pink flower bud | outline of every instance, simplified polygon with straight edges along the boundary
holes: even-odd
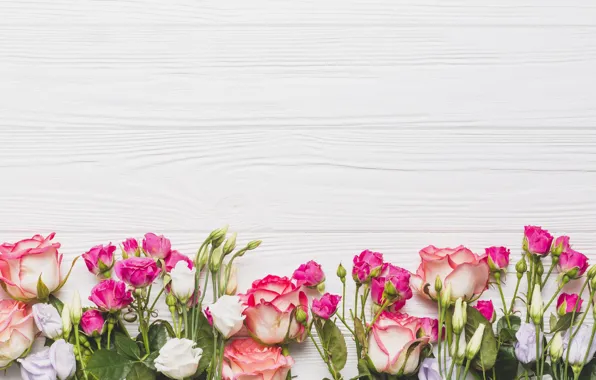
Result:
[[[81,327],[83,331],[86,335],[95,337],[100,336],[103,332],[105,320],[102,314],[99,310],[93,309],[89,309],[83,313],[80,323]]]
[[[496,317],[495,311],[494,308],[492,301],[478,301],[476,305],[472,306],[475,308],[491,323],[495,321]]]
[[[557,300],[557,312],[560,317],[566,314],[574,311],[574,308],[577,312],[581,311],[581,307],[583,300],[579,298],[578,294],[562,293]]]
[[[298,286],[315,287],[325,280],[325,275],[321,267],[321,265],[311,260],[306,263],[299,266],[299,268],[294,271],[292,278],[296,280]]]
[[[353,260],[353,264],[352,276],[354,280],[358,283],[366,283],[370,281],[370,277],[371,273],[374,269],[380,268],[383,263],[383,255],[377,252],[373,252],[369,250],[366,250],[355,256]]]
[[[90,272],[97,276],[108,277],[115,262],[114,253],[117,247],[108,242],[108,245],[99,245],[92,247],[89,251],[82,255],[82,256],[89,271]]]
[[[102,281],[93,288],[90,295],[89,300],[96,304],[100,310],[107,312],[116,312],[126,307],[132,303],[133,299],[131,295],[131,292],[126,289],[126,284],[123,282],[117,281],[113,279],[108,279]]]
[[[420,319],[420,328],[418,331],[418,337],[427,337],[430,339],[430,343],[435,343],[438,339],[438,320],[426,317]]]
[[[508,266],[509,262],[510,250],[505,247],[498,247],[494,246],[485,249],[485,252],[488,258],[488,262],[490,269],[494,272],[504,269]]]
[[[561,236],[556,239],[554,243],[553,242],[552,251],[553,255],[558,256],[562,253],[570,249],[569,238],[568,236]]]
[[[549,252],[553,240],[553,236],[547,231],[538,226],[525,226],[524,231],[524,247],[532,254],[544,256]]]
[[[588,268],[588,259],[585,255],[570,248],[561,254],[559,258],[558,265],[559,271],[570,276],[570,278],[578,278],[582,276]],[[578,270],[574,270],[575,267]]]
[[[383,305],[385,302],[384,292],[387,281],[390,281],[394,286],[397,293],[396,297],[390,300],[391,304],[390,310],[396,311],[402,308],[408,299],[412,298],[412,291],[410,285],[410,273],[404,269],[393,265],[389,263],[385,263],[382,267],[379,277],[373,278],[371,284],[371,297],[373,302],[377,305]]]
[[[337,295],[333,295],[329,293],[325,293],[320,299],[313,299],[311,311],[312,310],[313,314],[323,319],[328,319],[334,315],[337,310],[338,305],[341,300],[341,296]]]
[[[171,249],[171,245],[170,240],[166,238],[162,235],[157,235],[153,233],[146,233],[142,243],[144,251],[150,256],[157,259],[165,259],[170,253]]]
[[[138,242],[135,238],[127,238],[122,244],[123,251],[125,252],[128,257],[139,256],[140,256],[140,251],[139,247]]]

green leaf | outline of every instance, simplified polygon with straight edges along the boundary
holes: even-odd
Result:
[[[162,348],[170,337],[173,337],[169,333],[168,328],[165,321],[157,321],[150,325],[148,332],[149,345],[151,352],[158,351]]]
[[[479,325],[486,324],[480,349],[481,355],[476,356],[472,363],[475,368],[486,371],[490,370],[494,365],[497,358],[498,351],[497,348],[497,341],[489,321],[476,309],[468,305],[467,310],[467,322],[465,328],[466,341],[469,341]]]
[[[115,344],[117,352],[122,355],[132,360],[139,359],[140,357],[140,350],[136,342],[124,335],[125,334],[117,333],[115,335]]]
[[[156,371],[156,369],[154,363],[155,359],[159,356],[159,351],[155,351],[150,354],[143,360],[143,364],[147,366],[149,368],[155,371]]]
[[[578,317],[583,313],[577,311],[573,317],[574,312],[569,312],[562,316],[557,322],[554,328],[551,332],[553,334],[557,332],[567,330],[571,325],[572,318],[574,317],[574,323],[578,321]]]
[[[364,326],[362,322],[358,317],[354,318],[354,323],[356,339],[362,348],[362,351],[365,352],[367,351],[368,342],[366,338],[366,332]]]
[[[347,348],[344,336],[343,335],[335,323],[331,320],[326,320],[325,323],[320,331],[321,336],[320,337],[323,348],[326,354],[330,360],[335,370],[340,371],[344,368],[347,360]]]
[[[42,301],[43,301],[47,300],[50,294],[49,290],[42,280],[42,276],[40,275],[38,279],[37,286],[37,298]]]
[[[498,354],[497,360],[495,364],[496,379],[515,379],[518,371],[518,367],[519,363],[515,355],[514,348],[512,345],[501,345]]]
[[[127,376],[126,375],[126,380],[154,380],[156,377],[156,373],[142,363],[138,362],[133,364]]]
[[[596,360],[593,359],[585,365],[579,376],[579,380],[595,380],[596,378]]]
[[[354,379],[365,380],[375,380],[375,378],[371,373],[366,360],[361,358],[358,362],[358,367],[359,375]]]
[[[63,307],[64,306],[63,302],[56,297],[54,295],[50,294],[49,299],[49,303],[57,309],[59,315],[63,314],[62,313]]]
[[[197,335],[198,335],[197,344],[203,351],[199,364],[198,369],[196,375],[200,374],[206,370],[209,366],[211,362],[213,355],[213,331],[211,326],[205,316],[203,312],[199,312],[199,321]]]
[[[516,340],[515,335],[519,329],[521,324],[521,320],[518,316],[512,315],[508,317],[511,324],[511,329],[508,325],[505,316],[501,317],[497,323],[497,334],[500,338],[502,342],[512,342]]]
[[[103,380],[121,380],[125,378],[132,369],[134,362],[121,355],[114,351],[102,349],[94,352],[87,364],[86,369],[97,378]]]
[[[557,317],[552,313],[551,313],[549,321],[549,329],[550,331],[554,330],[557,322]]]

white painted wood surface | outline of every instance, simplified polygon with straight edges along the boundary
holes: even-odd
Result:
[[[505,244],[518,251],[524,223],[540,224],[557,234],[570,233],[577,249],[592,255],[596,250],[596,6],[591,0],[294,1],[39,1],[0,1],[0,239],[5,242],[56,230],[68,262],[93,245],[151,231],[167,234],[179,250],[191,255],[210,229],[229,222],[243,241],[261,237],[265,242],[258,252],[241,262],[241,289],[270,271],[289,275],[298,264],[314,257],[329,273],[328,289],[339,292],[340,287],[333,275],[338,262],[350,263],[352,255],[365,248],[383,251],[392,261],[412,270],[417,266],[417,250],[430,243],[441,246],[464,244],[479,252],[492,244]],[[303,380],[324,378],[324,367],[309,344],[295,349],[295,374]],[[92,280],[81,263],[63,295],[75,287],[91,289]],[[406,307],[408,312],[422,316],[429,308],[416,298]],[[356,374],[352,357],[344,375]]]

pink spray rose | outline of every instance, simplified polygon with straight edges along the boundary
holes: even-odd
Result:
[[[588,258],[583,254],[570,248],[568,250],[562,253],[559,258],[558,265],[559,272],[568,275],[570,279],[576,279],[580,277],[585,273],[588,268]]]
[[[390,311],[396,311],[402,308],[408,299],[412,298],[412,291],[410,285],[410,273],[406,270],[386,262],[382,267],[381,271],[378,277],[372,279],[371,286],[371,297],[373,302],[377,305],[383,305],[385,301],[383,294],[386,282],[389,281],[394,285],[397,291],[397,297],[392,302]]]
[[[90,272],[97,276],[98,275],[102,277],[109,277],[112,268],[115,262],[114,254],[116,247],[109,242],[107,246],[99,245],[92,247],[89,251],[82,255],[82,256],[89,271]]]
[[[243,338],[230,341],[225,348],[224,352],[223,373],[222,380],[285,380],[288,373],[294,363],[292,357],[283,355],[281,347],[271,346],[264,346],[249,338]]]
[[[488,321],[492,323],[496,320],[496,315],[492,301],[488,300],[490,301],[478,301],[473,307],[479,311]]]
[[[115,272],[118,277],[133,288],[142,288],[152,284],[154,280],[158,277],[161,271],[157,266],[154,259],[145,257],[130,257],[130,258],[123,260],[117,262],[115,266]]]
[[[325,280],[325,275],[321,267],[321,265],[311,260],[304,264],[300,265],[298,269],[295,270],[292,277],[296,280],[298,286],[315,287]]]
[[[20,301],[6,299],[0,301],[0,368],[6,367],[14,360],[18,358],[26,352],[31,346],[35,338],[37,332],[33,316],[31,307]]]
[[[165,260],[166,270],[168,273],[174,268],[179,261],[183,261],[186,262],[189,269],[192,269],[194,265],[192,260],[188,257],[187,256],[182,254],[175,250],[172,250],[171,252]]]
[[[358,283],[367,283],[370,279],[371,272],[375,269],[380,268],[383,263],[383,255],[377,252],[373,252],[369,250],[365,250],[358,255],[354,256],[353,261],[352,278]]]
[[[22,240],[14,244],[6,243],[0,245],[0,284],[13,299],[24,301],[30,301],[38,298],[37,285],[41,275],[41,280],[51,293],[62,286],[61,280],[60,266],[63,257],[58,251],[61,243],[52,243],[55,233],[52,233],[45,238],[40,235],[36,235],[29,239]]]
[[[368,351],[368,358],[373,365],[377,372],[386,373],[401,376],[407,376],[414,373],[423,359],[422,354],[425,348],[429,346],[430,337],[417,338],[417,334],[420,327],[420,322],[418,318],[410,317],[406,314],[383,312],[372,326],[368,339],[369,350]]]
[[[99,337],[103,332],[105,321],[103,315],[99,310],[93,309],[89,309],[83,313],[80,322],[81,327],[84,333],[88,336]]]
[[[342,297],[338,295],[333,295],[329,293],[325,293],[320,299],[314,299],[312,303],[312,307],[311,309],[314,315],[326,320],[333,316],[337,310],[338,305]]]
[[[126,258],[134,256],[140,256],[140,251],[139,247],[138,242],[135,238],[127,238],[126,240],[122,242],[122,248],[124,252],[125,253],[124,258]]]
[[[430,339],[430,343],[435,343],[438,339],[438,320],[426,317],[422,318],[419,318],[420,325],[420,329],[418,330],[417,337],[427,337]]]
[[[269,275],[262,279],[254,281],[251,288],[241,298],[246,308],[243,313],[246,317],[245,324],[250,334],[261,342],[268,345],[283,343],[290,340],[303,341],[306,329],[291,316],[297,307],[301,307],[307,313],[308,299],[305,293],[288,278]]]
[[[560,236],[555,240],[552,246],[552,248],[553,254],[557,256],[566,251],[570,249],[570,238],[567,236]]]
[[[553,240],[553,236],[547,231],[538,226],[525,226],[524,231],[524,247],[527,247],[527,251],[533,254],[542,256],[548,254]]]
[[[509,262],[510,250],[505,247],[498,247],[494,246],[485,249],[488,264],[491,270],[495,272],[500,271],[504,269],[508,266]]]
[[[573,311],[580,312],[583,300],[576,294],[562,293],[557,300],[557,312],[559,316],[562,316]]]
[[[444,290],[448,284],[451,284],[451,299],[455,300],[460,297],[470,300],[478,298],[488,286],[489,278],[489,267],[487,261],[486,256],[479,256],[461,245],[455,248],[437,248],[431,245],[425,248],[420,251],[421,263],[415,275],[412,276],[411,281],[414,287],[423,295],[430,296],[423,291],[427,283],[430,285],[427,289],[432,299],[436,299],[436,294],[434,285],[437,276],[442,280]]]
[[[108,312],[116,312],[126,307],[132,303],[133,299],[130,291],[126,289],[126,284],[123,282],[117,281],[113,279],[108,279],[102,281],[93,288],[90,295],[89,300],[96,304],[101,311]]]
[[[150,256],[157,259],[164,259],[170,254],[171,250],[171,245],[170,240],[162,235],[157,235],[153,233],[146,233],[142,243],[144,251]]]

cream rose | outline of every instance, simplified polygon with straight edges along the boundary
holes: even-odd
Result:
[[[13,300],[2,300],[0,303],[0,368],[10,365],[12,361],[20,357],[30,349],[37,333],[31,307],[19,301]]]

